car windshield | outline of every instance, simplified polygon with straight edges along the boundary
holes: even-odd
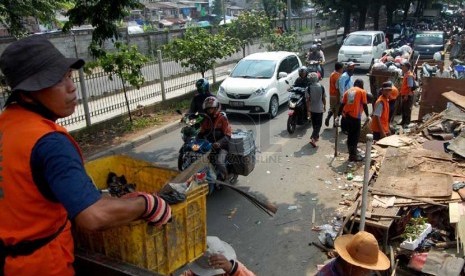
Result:
[[[435,34],[417,34],[415,38],[414,44],[417,45],[441,45],[443,44],[443,40],[441,35]]]
[[[232,72],[230,77],[243,78],[260,78],[267,79],[272,77],[274,73],[276,65],[276,61],[268,60],[241,60],[237,65]]]
[[[371,46],[372,40],[372,36],[370,35],[349,35],[344,42],[344,45],[347,46]]]

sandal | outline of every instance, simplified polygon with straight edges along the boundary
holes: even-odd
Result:
[[[313,146],[312,147],[316,148],[314,147],[316,147],[316,143],[314,139],[312,137],[309,143]]]

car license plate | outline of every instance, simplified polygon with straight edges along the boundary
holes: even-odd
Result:
[[[242,107],[244,106],[244,102],[242,101],[231,101],[229,102],[231,107]]]

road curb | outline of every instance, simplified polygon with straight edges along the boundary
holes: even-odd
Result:
[[[86,161],[94,160],[105,156],[122,154],[141,145],[146,143],[159,137],[165,134],[172,132],[181,127],[179,120],[171,122],[164,126],[158,129],[153,130],[148,133],[134,139],[133,141],[125,142],[110,149],[104,150],[90,156],[86,158]]]

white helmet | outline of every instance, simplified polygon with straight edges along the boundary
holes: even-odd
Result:
[[[441,52],[437,51],[439,52],[435,52],[433,56],[433,59],[436,61],[440,61],[442,60],[442,56]]]

